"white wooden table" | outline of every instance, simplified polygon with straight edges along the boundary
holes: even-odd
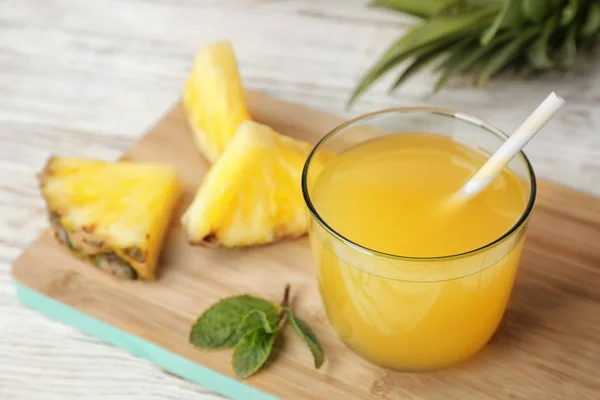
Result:
[[[237,0],[0,0],[0,399],[207,399],[220,398],[204,389],[163,372],[158,368],[24,307],[16,299],[10,277],[10,264],[46,225],[43,205],[34,176],[50,154],[66,154],[113,159],[130,146],[178,97],[198,45],[227,37],[233,41],[246,85],[284,99],[343,114],[345,101],[360,75],[376,57],[413,20],[403,16],[366,8],[364,0]],[[390,106],[424,104],[457,109],[479,116],[510,132],[546,94],[555,89],[567,99],[568,106],[526,150],[540,176],[600,195],[600,59],[567,76],[556,75],[528,82],[507,78],[493,82],[483,89],[473,89],[465,79],[452,82],[451,88],[434,97],[428,96],[432,77],[424,75],[389,98],[385,93],[392,76],[367,93],[347,116]]]

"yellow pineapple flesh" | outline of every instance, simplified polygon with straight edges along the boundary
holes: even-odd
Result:
[[[176,171],[171,167],[155,163],[120,161],[115,163],[74,157],[52,157],[40,175],[41,190],[47,204],[53,230],[58,240],[78,256],[91,262],[104,271],[128,279],[154,279],[157,262],[164,237],[173,211],[180,194],[180,189]]]
[[[189,240],[192,244],[217,244],[227,247],[234,247],[266,244],[287,237],[295,237],[305,234],[307,230],[307,217],[301,189],[301,177],[303,167],[312,146],[305,142],[279,134],[269,127],[252,121],[246,121],[241,124],[226,150],[208,173],[196,194],[195,198],[183,216],[182,221]],[[316,160],[315,168],[322,168],[323,160]]]
[[[223,41],[204,46],[198,51],[192,71],[185,85],[183,97],[183,104],[196,145],[209,161],[214,163],[223,152],[242,121],[250,120],[241,79],[231,42]]]

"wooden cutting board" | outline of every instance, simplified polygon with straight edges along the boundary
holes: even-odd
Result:
[[[597,377],[600,364],[600,199],[548,182],[540,182],[537,204],[531,220],[525,250],[509,310],[498,332],[487,347],[475,358],[457,367],[437,372],[413,374],[388,371],[369,364],[344,347],[327,323],[317,290],[307,240],[302,238],[258,248],[235,250],[212,249],[188,246],[178,222],[209,166],[195,148],[180,105],[168,112],[154,128],[124,156],[129,159],[165,162],[178,168],[184,192],[163,251],[159,279],[155,282],[126,282],[108,276],[73,257],[59,246],[48,232],[43,233],[14,264],[13,271],[18,295],[24,303],[44,313],[151,361],[176,374],[235,399],[459,399],[600,399],[600,381]],[[288,330],[267,367],[250,379],[238,381],[231,376],[230,351],[204,351],[187,344],[190,326],[204,309],[222,297],[244,293],[256,294],[278,301],[287,282],[292,284],[294,308],[312,326],[321,340],[328,360],[321,370],[313,370],[310,353],[295,335]],[[314,142],[341,121],[337,117],[275,100],[250,91],[248,98],[253,118],[284,133]]]

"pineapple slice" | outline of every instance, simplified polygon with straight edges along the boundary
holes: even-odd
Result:
[[[188,240],[193,244],[217,244],[227,247],[258,245],[273,242],[285,237],[295,237],[305,234],[307,230],[307,218],[301,188],[301,177],[303,166],[312,147],[309,143],[279,134],[267,126],[251,121],[245,121],[241,125],[224,153],[207,174],[194,199],[182,218],[182,223],[187,233]],[[322,167],[324,160],[316,160],[315,168]]]
[[[220,157],[242,121],[251,120],[247,107],[244,92],[231,42],[225,41],[206,45],[198,51],[193,69],[186,83],[183,98],[183,104],[196,144],[209,161],[213,163]]]
[[[78,256],[92,262],[101,269],[119,277],[131,279],[154,279],[157,261],[164,236],[168,227],[170,218],[180,194],[180,189],[176,172],[173,168],[155,163],[119,162],[114,163],[73,157],[52,157],[40,175],[41,189],[49,210],[52,227],[58,240]]]

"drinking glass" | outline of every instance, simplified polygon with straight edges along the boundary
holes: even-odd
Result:
[[[506,308],[514,282],[523,244],[528,219],[535,200],[536,182],[531,164],[522,152],[507,166],[518,178],[527,200],[525,209],[512,228],[486,245],[458,254],[428,258],[418,258],[379,252],[346,238],[321,217],[311,198],[312,187],[320,171],[312,161],[323,153],[338,154],[350,148],[383,135],[422,132],[443,134],[474,147],[493,153],[508,138],[502,131],[472,116],[448,110],[418,107],[389,109],[365,115],[344,123],[325,136],[316,146],[307,159],[302,176],[302,189],[310,219],[309,234],[321,296],[328,319],[343,342],[359,355],[383,367],[406,371],[432,370],[453,365],[471,357],[487,343],[498,327]],[[398,230],[404,229],[399,221]]]

